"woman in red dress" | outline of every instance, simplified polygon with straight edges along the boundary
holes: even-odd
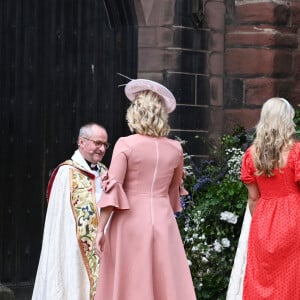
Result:
[[[295,140],[296,131],[293,120],[295,111],[288,101],[282,98],[271,98],[263,104],[259,122],[256,129],[256,137],[252,145],[245,153],[242,164],[241,179],[246,185],[248,189],[248,202],[252,218],[249,236],[246,271],[244,280],[243,299],[256,300],[262,299],[281,300],[300,299],[300,190],[299,186],[300,176],[300,143]]]

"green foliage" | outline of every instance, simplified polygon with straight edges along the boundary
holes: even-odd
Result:
[[[296,109],[298,110],[295,110],[295,116],[294,121],[296,125],[296,130],[298,139],[300,139],[300,109]]]
[[[184,186],[189,191],[189,195],[181,199],[184,209],[177,217],[178,222],[189,263],[198,299],[225,299],[228,284],[243,219],[247,198],[247,192],[245,187],[239,179],[241,161],[244,151],[252,140],[253,136],[245,131],[243,127],[238,127],[229,135],[222,136],[219,142],[212,146],[212,157],[208,160],[202,160],[199,166],[194,165],[191,155],[185,154],[185,165],[187,169]]]

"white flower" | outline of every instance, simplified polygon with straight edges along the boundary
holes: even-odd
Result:
[[[222,250],[222,245],[216,240],[215,240],[213,245],[214,247],[214,249],[215,251],[220,253]]]
[[[206,262],[204,263],[208,262],[208,259],[206,257],[202,257],[202,262]]]
[[[238,219],[238,216],[233,213],[228,211],[225,211],[220,214],[220,220],[222,220],[227,221],[227,222],[232,224],[236,224]]]
[[[222,238],[221,243],[224,248],[226,248],[230,247],[230,240],[227,238]]]
[[[188,258],[187,262],[188,260],[188,265],[191,266],[192,264],[192,263]]]
[[[241,149],[237,148],[233,148],[229,149],[226,149],[225,152],[228,157],[229,155],[229,158],[227,162],[228,170],[228,175],[230,176],[231,180],[235,181],[239,180],[241,166],[242,158],[244,153]]]

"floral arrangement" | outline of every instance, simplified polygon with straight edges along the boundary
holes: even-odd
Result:
[[[241,162],[244,151],[252,141],[253,136],[243,128],[238,127],[229,135],[222,136],[217,144],[211,146],[212,159],[200,161],[198,165],[194,164],[193,157],[185,153],[185,161],[186,175],[184,185],[190,195],[180,198],[184,209],[181,213],[176,215],[190,267],[198,299],[225,299],[232,266],[239,237],[247,200],[247,189],[239,179]],[[185,149],[186,142],[179,139]]]

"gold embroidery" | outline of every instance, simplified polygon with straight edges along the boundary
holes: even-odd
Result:
[[[84,170],[70,168],[71,203],[74,217],[77,225],[77,237],[84,263],[89,277],[91,289],[90,292],[90,299],[93,300],[96,290],[97,279],[99,271],[99,258],[96,253],[94,247],[94,243],[97,231],[98,221],[98,210],[96,205],[95,196],[94,176],[91,173],[90,175]],[[105,166],[101,164],[101,173],[104,173],[106,170]],[[73,166],[76,167],[76,165],[73,161]]]

